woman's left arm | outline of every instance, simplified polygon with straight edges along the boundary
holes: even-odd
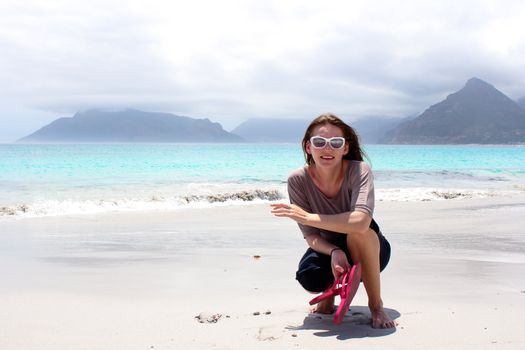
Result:
[[[347,234],[364,234],[368,229],[372,219],[368,214],[360,211],[351,211],[330,215],[309,213],[300,207],[293,204],[278,203],[276,204],[271,204],[272,208],[272,212],[275,216],[282,217],[287,217],[292,219],[301,224],[335,232]]]

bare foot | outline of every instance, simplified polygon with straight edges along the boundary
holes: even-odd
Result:
[[[333,313],[334,309],[334,303],[335,297],[331,297],[323,300],[316,304],[315,308],[312,311],[316,313],[326,314],[330,314]]]
[[[388,316],[384,310],[383,306],[379,306],[381,307],[374,308],[370,307],[371,314],[372,318],[372,327],[375,328],[395,328],[398,324]]]

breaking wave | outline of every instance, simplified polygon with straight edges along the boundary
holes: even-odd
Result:
[[[165,197],[157,195],[141,199],[117,199],[81,200],[41,200],[29,203],[7,206],[0,206],[0,217],[32,217],[55,216],[77,214],[96,214],[108,212],[133,211],[166,211],[192,207],[199,208],[226,205],[231,205],[266,202],[279,200],[285,198],[279,190],[261,190],[257,189],[255,190],[209,194],[189,195],[173,197]]]
[[[101,199],[53,199],[37,200],[27,203],[12,205],[0,205],[0,218],[22,218],[69,215],[98,214],[111,212],[148,211],[169,211],[187,208],[204,208],[233,205],[245,205],[283,200],[288,201],[285,186],[278,189],[257,189],[203,194],[175,195],[166,196],[158,195],[152,195],[139,198]],[[391,202],[456,200],[505,196],[525,191],[525,187],[517,187],[510,190],[491,190],[417,187],[411,188],[375,188],[375,198],[377,202],[387,201]]]

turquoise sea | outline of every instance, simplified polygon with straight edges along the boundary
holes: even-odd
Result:
[[[290,171],[303,165],[304,159],[300,145],[294,144],[51,144],[44,145],[0,144],[0,218],[8,218],[139,210],[174,210],[184,207],[241,204],[280,199],[286,200],[286,178]],[[375,176],[376,200],[405,201],[437,200],[506,195],[525,190],[525,146],[430,146],[370,145],[365,147]]]

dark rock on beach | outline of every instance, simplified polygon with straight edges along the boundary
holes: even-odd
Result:
[[[187,196],[183,199],[188,203],[202,201],[206,201],[210,203],[224,202],[232,200],[251,201],[258,199],[265,200],[278,200],[283,198],[282,194],[277,190],[256,190],[252,191],[244,191],[228,193],[209,195],[201,195]]]
[[[223,314],[213,314],[203,312],[196,316],[195,317],[199,323],[216,323],[221,319],[222,315]]]

